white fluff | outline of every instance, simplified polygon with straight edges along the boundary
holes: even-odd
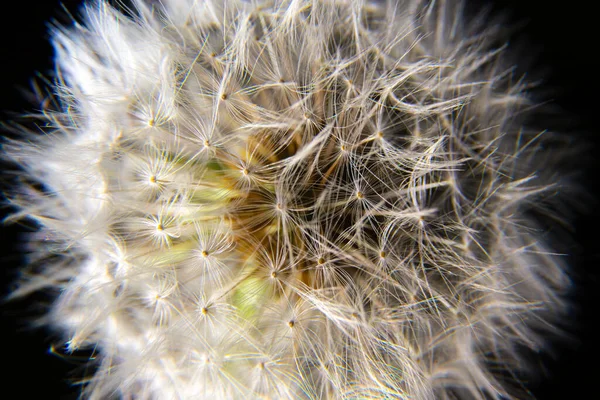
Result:
[[[97,369],[85,387],[85,398],[188,399],[482,399],[515,397],[497,370],[514,372],[525,368],[518,346],[543,347],[542,333],[564,306],[561,296],[569,284],[558,257],[551,254],[527,211],[538,208],[554,184],[542,135],[524,126],[529,105],[524,83],[511,78],[511,65],[503,64],[504,50],[492,47],[500,29],[484,20],[464,21],[460,1],[224,0],[135,0],[136,16],[125,16],[102,1],[86,6],[84,24],[54,30],[57,71],[55,93],[60,109],[44,109],[45,135],[7,144],[4,151],[25,170],[23,180],[36,185],[17,187],[13,200],[21,216],[38,222],[46,240],[38,245],[33,271],[15,296],[46,286],[62,291],[51,310],[51,323],[62,330],[68,350],[95,348]]]

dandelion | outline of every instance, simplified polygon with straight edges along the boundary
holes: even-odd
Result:
[[[482,19],[464,20],[461,1],[237,0],[136,0],[127,16],[101,0],[84,7],[84,23],[53,30],[58,75],[52,90],[57,109],[43,102],[44,136],[27,131],[25,140],[7,141],[5,154],[23,169],[22,184],[10,193],[11,204],[20,211],[11,218],[35,221],[45,240],[33,249],[31,271],[14,295],[19,297],[45,286],[61,290],[48,319],[62,334],[67,351],[93,348],[95,369],[83,388],[85,398],[194,399],[496,399],[519,396],[507,376],[527,368],[519,347],[541,348],[556,316],[564,310],[563,294],[570,286],[560,259],[550,251],[529,212],[542,209],[561,184],[548,160],[562,156],[549,144],[555,134],[527,126],[533,104],[522,81],[512,79],[512,65],[505,65],[505,47],[495,47],[501,28]]]

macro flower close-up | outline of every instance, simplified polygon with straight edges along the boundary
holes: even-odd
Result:
[[[64,354],[91,351],[89,374],[82,379],[82,398],[97,399],[517,399],[524,395],[519,376],[531,372],[525,350],[540,351],[569,307],[565,297],[571,285],[565,260],[547,239],[540,215],[562,220],[563,191],[578,191],[560,165],[577,151],[572,141],[536,117],[540,103],[530,93],[536,83],[516,74],[502,23],[482,13],[468,19],[462,1],[376,0],[133,0],[129,9],[102,0],[85,2],[76,23],[51,27],[56,66],[49,88],[38,90],[34,130],[25,123],[10,125],[19,135],[3,141],[3,157],[19,169],[4,201],[13,210],[4,223],[26,222],[35,227],[27,248],[28,263],[8,297],[16,300],[40,291],[56,293],[41,323],[59,334]]]

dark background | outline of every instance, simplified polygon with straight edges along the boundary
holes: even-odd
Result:
[[[600,177],[600,165],[593,153],[600,141],[595,123],[598,118],[600,66],[595,59],[598,55],[596,13],[586,7],[587,1],[575,0],[552,7],[548,1],[531,0],[527,1],[468,1],[469,8],[474,10],[484,5],[508,12],[510,22],[523,22],[522,28],[513,36],[511,43],[523,44],[521,56],[516,61],[535,73],[549,67],[544,86],[552,89],[550,99],[569,115],[567,131],[588,139],[591,158],[582,167],[585,182],[594,198],[598,199],[595,180]],[[576,288],[572,297],[578,311],[573,311],[571,333],[576,339],[567,344],[556,343],[553,356],[543,356],[538,365],[544,376],[542,381],[531,385],[531,391],[539,399],[586,399],[595,397],[600,377],[600,341],[597,326],[600,286],[597,269],[600,258],[600,236],[596,233],[600,227],[600,213],[595,199],[584,200],[589,207],[588,213],[578,213],[572,234],[578,246],[570,246],[569,262],[573,265]],[[43,297],[38,296],[35,301],[29,300],[0,305],[0,314],[3,370],[1,374],[5,393],[13,392],[13,398],[75,399],[79,390],[69,384],[68,377],[81,377],[81,361],[75,357],[66,358],[48,353],[52,342],[47,331],[27,329],[28,316],[36,315],[40,308],[34,304]],[[28,103],[22,90],[30,88],[30,80],[37,72],[46,73],[52,69],[52,51],[46,24],[53,18],[67,25],[71,21],[57,0],[33,1],[11,1],[9,6],[3,5],[3,21],[0,25],[2,45],[0,53],[0,121],[11,119],[10,111],[18,113],[35,109],[35,104]],[[9,226],[0,229],[0,273],[2,283],[0,295],[7,293],[16,274],[14,269],[23,262],[17,252],[27,228],[22,226]],[[65,8],[76,15],[80,1],[62,1]],[[4,216],[6,211],[0,208],[0,216]]]

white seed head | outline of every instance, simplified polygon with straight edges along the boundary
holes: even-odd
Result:
[[[24,183],[11,198],[20,215],[38,223],[46,241],[37,246],[35,273],[15,293],[21,295],[45,286],[61,289],[51,311],[51,323],[64,333],[67,349],[94,348],[96,369],[84,390],[88,398],[191,399],[484,399],[514,397],[498,371],[518,371],[524,364],[518,346],[541,347],[543,332],[563,308],[562,294],[569,284],[559,259],[548,250],[528,212],[538,209],[549,190],[555,190],[546,136],[527,127],[527,110],[531,109],[524,82],[514,80],[497,43],[501,29],[482,20],[463,21],[460,1],[242,0],[133,0],[136,11],[127,17],[101,0],[85,8],[85,23],[53,30],[57,68],[54,89],[58,109],[44,108],[45,135],[7,143],[4,151],[23,168]]]

